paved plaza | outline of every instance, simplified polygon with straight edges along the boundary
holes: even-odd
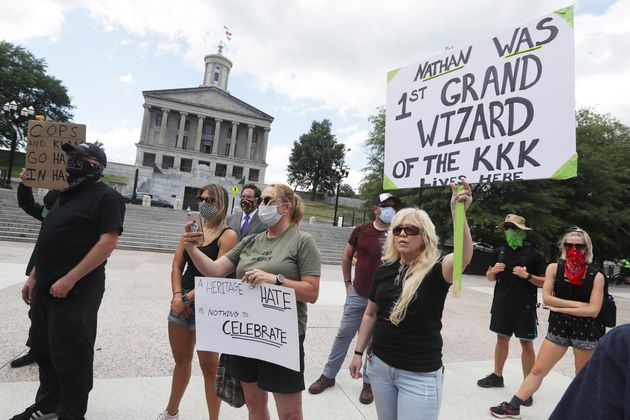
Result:
[[[107,267],[107,288],[101,308],[95,358],[95,379],[87,415],[87,419],[154,419],[166,405],[170,387],[170,375],[173,364],[167,337],[167,313],[169,309],[171,254],[117,250],[109,260]],[[445,380],[440,419],[489,419],[488,407],[511,397],[521,383],[520,346],[513,340],[505,372],[505,389],[482,389],[476,386],[476,380],[492,372],[495,337],[488,330],[492,292],[491,284],[482,276],[464,276],[461,298],[447,297],[443,321]],[[37,365],[15,369],[8,367],[8,361],[23,351],[29,324],[26,305],[20,300],[20,291],[25,277],[23,273],[34,244],[0,242],[0,405],[0,420],[6,419],[32,404],[37,386]],[[340,320],[345,295],[340,266],[323,266],[319,300],[310,307],[306,343],[306,386],[319,377],[325,363]],[[303,393],[305,419],[377,419],[374,405],[362,405],[358,400],[362,382],[351,379],[346,369],[348,358],[334,387],[317,396]],[[543,419],[548,417],[573,377],[573,356],[569,355],[564,358],[550,374],[534,398],[534,405],[521,411],[524,419]],[[207,418],[200,370],[197,365],[180,409],[181,420]],[[611,293],[617,298],[619,323],[629,322],[630,287],[611,286]],[[234,409],[224,404],[221,409],[221,419],[247,419],[246,408]],[[539,335],[546,333],[548,313],[539,309]],[[275,408],[271,407],[272,418],[276,418]],[[540,337],[536,341],[537,351],[541,341]]]

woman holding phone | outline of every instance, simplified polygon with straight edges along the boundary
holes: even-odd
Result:
[[[321,266],[319,251],[312,236],[299,231],[298,226],[304,214],[303,203],[290,187],[279,183],[266,188],[261,195],[261,204],[258,209],[260,220],[268,227],[267,231],[246,237],[232,250],[223,256],[213,260],[194,247],[200,233],[190,231],[191,222],[187,224],[182,240],[194,263],[205,276],[219,277],[236,270],[237,278],[254,286],[266,283],[294,289],[297,301],[300,362],[300,372],[263,360],[264,355],[259,359],[235,356],[231,360],[232,374],[241,382],[250,419],[269,419],[268,392],[273,394],[279,419],[302,419],[302,392],[304,388],[304,342],[307,317],[307,303],[314,303],[318,297]]]
[[[195,276],[202,276],[190,257],[183,241],[178,247],[173,259],[171,277],[172,294],[171,309],[168,318],[168,326],[169,340],[175,364],[173,374],[170,397],[166,409],[158,416],[158,420],[178,419],[180,403],[190,379],[195,341],[195,320],[193,307],[195,298],[194,281]],[[193,247],[196,251],[209,258],[216,259],[221,257],[237,244],[237,233],[226,226],[226,217],[228,205],[228,195],[226,190],[218,184],[208,184],[200,189],[197,196],[201,218],[201,229]],[[220,399],[216,396],[214,388],[218,359],[218,354],[214,352],[198,351],[198,357],[204,380],[206,399],[210,420],[219,419]],[[234,276],[232,272],[226,272],[224,277]]]

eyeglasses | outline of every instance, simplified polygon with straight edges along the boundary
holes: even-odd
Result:
[[[414,225],[398,225],[392,229],[392,232],[394,236],[398,236],[404,231],[406,236],[415,236],[423,233],[424,231],[422,228]]]
[[[563,244],[565,249],[575,248],[576,249],[581,251],[586,249],[586,244],[580,243],[572,243],[566,242]]]
[[[265,197],[261,197],[261,200],[262,204],[267,205],[271,204],[272,202],[276,200],[276,198],[269,196]],[[281,206],[289,203],[285,201],[278,205]]]

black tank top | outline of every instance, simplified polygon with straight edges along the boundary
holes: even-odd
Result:
[[[184,252],[184,259],[186,263],[186,267],[182,279],[182,289],[187,290],[191,290],[195,288],[194,278],[197,276],[204,276],[193,263],[189,255],[185,249]],[[225,231],[230,228],[225,228],[212,242],[207,245],[197,248],[202,252],[213,260],[216,260],[219,250],[218,242]],[[235,278],[235,273],[232,273],[225,277],[231,278]]]

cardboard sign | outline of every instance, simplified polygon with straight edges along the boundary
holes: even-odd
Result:
[[[196,345],[198,350],[224,353],[249,357],[281,365],[296,371],[300,370],[297,308],[294,290],[287,287],[265,284],[251,288],[246,284],[234,279],[196,277],[195,304]]]
[[[61,148],[64,143],[80,144],[86,141],[86,126],[82,124],[59,123],[53,122],[30,120],[28,125],[26,159],[26,170],[28,179],[24,184],[28,186],[60,190],[68,187],[65,171],[67,159],[67,155]]]
[[[573,9],[568,7],[473,44],[451,49],[440,55],[388,73],[384,176],[384,189],[443,186],[464,177],[471,183],[483,183],[547,178],[566,179],[577,175],[577,160],[575,140],[574,56]]]

